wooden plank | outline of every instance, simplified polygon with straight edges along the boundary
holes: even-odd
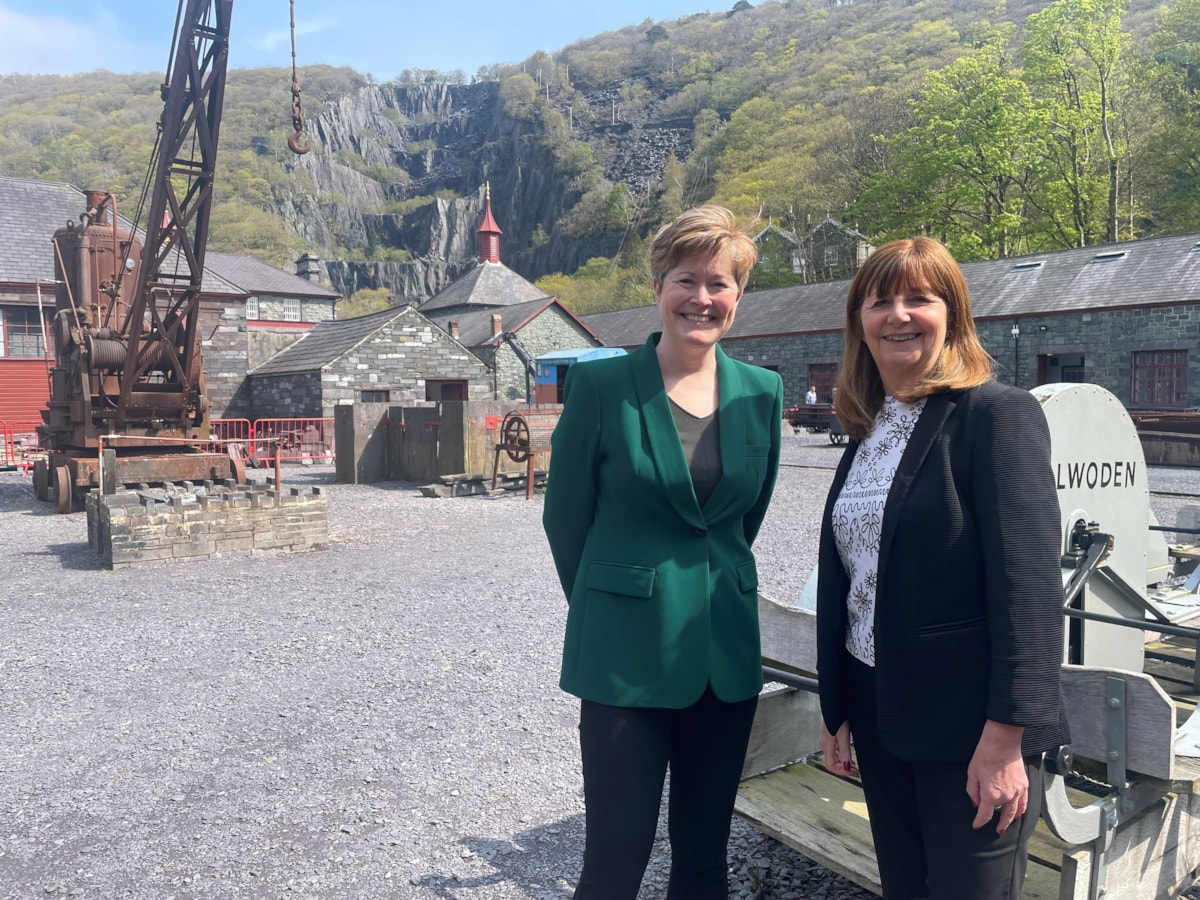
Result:
[[[1072,735],[1071,747],[1076,756],[1103,762],[1108,749],[1105,731],[1106,679],[1110,676],[1121,676],[1126,682],[1126,769],[1164,781],[1172,779],[1174,764],[1173,740],[1175,729],[1175,709],[1170,697],[1150,676],[1112,669],[1065,665],[1062,669],[1063,693]]]
[[[860,786],[855,782],[837,777],[814,764],[801,763],[743,781],[739,789],[735,810],[737,815],[760,830],[862,887],[879,895],[881,890],[866,807]],[[1039,833],[1032,842],[1023,900],[1059,900],[1060,875],[1056,865],[1044,865],[1042,857],[1061,853],[1039,822]]]
[[[808,857],[876,894],[880,893],[878,873],[865,805],[860,788],[811,765],[801,763],[743,781],[739,789],[734,812],[741,818]]]
[[[745,778],[770,771],[816,752],[819,748],[820,720],[818,698],[811,693],[790,688],[782,688],[760,694],[742,775]]]
[[[1153,900],[1157,898],[1179,896],[1193,881],[1192,874],[1200,864],[1200,843],[1197,839],[1197,816],[1200,811],[1200,799],[1193,795],[1170,795],[1118,830],[1109,854],[1106,883],[1108,890],[1105,900]]]
[[[816,674],[816,616],[814,612],[782,604],[760,593],[758,597],[759,617],[763,664],[809,675]]]

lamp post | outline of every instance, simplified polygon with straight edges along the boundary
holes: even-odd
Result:
[[[1010,331],[1013,338],[1014,344],[1013,373],[1013,383],[1015,387],[1019,382],[1019,344],[1020,330],[1019,323],[1014,321]]]

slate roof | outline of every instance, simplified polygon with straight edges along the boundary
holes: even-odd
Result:
[[[505,306],[461,311],[435,312],[427,316],[445,332],[450,333],[449,322],[458,322],[459,342],[469,348],[476,349],[497,344],[497,337],[492,334],[491,316],[495,313],[502,314],[502,327],[504,331],[517,332],[549,307],[556,306],[590,332],[591,330],[583,320],[573,314],[555,298],[544,297],[537,300]],[[423,306],[421,312],[426,314]]]
[[[208,251],[205,256],[205,268],[252,295],[266,295],[288,297],[306,297],[316,299],[337,299],[341,296],[336,292],[247,256],[219,253]]]
[[[70,221],[77,221],[86,208],[85,193],[69,184],[0,177],[0,284],[33,284],[37,279],[54,280],[54,258],[51,240],[55,231]],[[206,266],[202,288],[205,293],[240,296],[246,292],[222,278]],[[134,225],[123,216],[119,216],[121,227],[131,231]]]
[[[0,177],[0,282],[15,283],[34,283],[37,279],[54,280],[54,259],[51,239],[55,231],[71,220],[76,220],[85,207],[84,194],[70,185]]]
[[[1183,303],[1200,303],[1200,234],[1187,234],[996,260],[963,263],[962,268],[967,282],[976,319],[997,319]],[[850,280],[839,280],[746,293],[726,339],[841,331]],[[649,333],[660,329],[661,322],[655,305],[590,315],[582,318],[607,346],[632,347],[643,343]]]
[[[427,316],[432,312],[462,307],[490,308],[517,305],[528,301],[550,299],[547,294],[500,262],[483,262],[422,304],[418,310]]]
[[[377,331],[391,322],[414,312],[413,306],[406,306],[398,308],[393,307],[371,314],[354,318],[319,322],[302,337],[250,372],[253,376],[291,374],[318,371],[341,357]]]

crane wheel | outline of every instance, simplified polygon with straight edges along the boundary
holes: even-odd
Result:
[[[49,474],[48,463],[43,459],[39,459],[34,462],[33,469],[33,488],[35,497],[38,501],[45,502],[49,502]]]
[[[73,485],[70,470],[66,465],[54,467],[54,496],[56,513],[65,514],[72,512],[73,498]]]

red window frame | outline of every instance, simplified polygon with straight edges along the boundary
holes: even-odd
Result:
[[[1135,407],[1180,408],[1188,406],[1188,350],[1161,350],[1133,351],[1132,356],[1132,370],[1131,405]]]

